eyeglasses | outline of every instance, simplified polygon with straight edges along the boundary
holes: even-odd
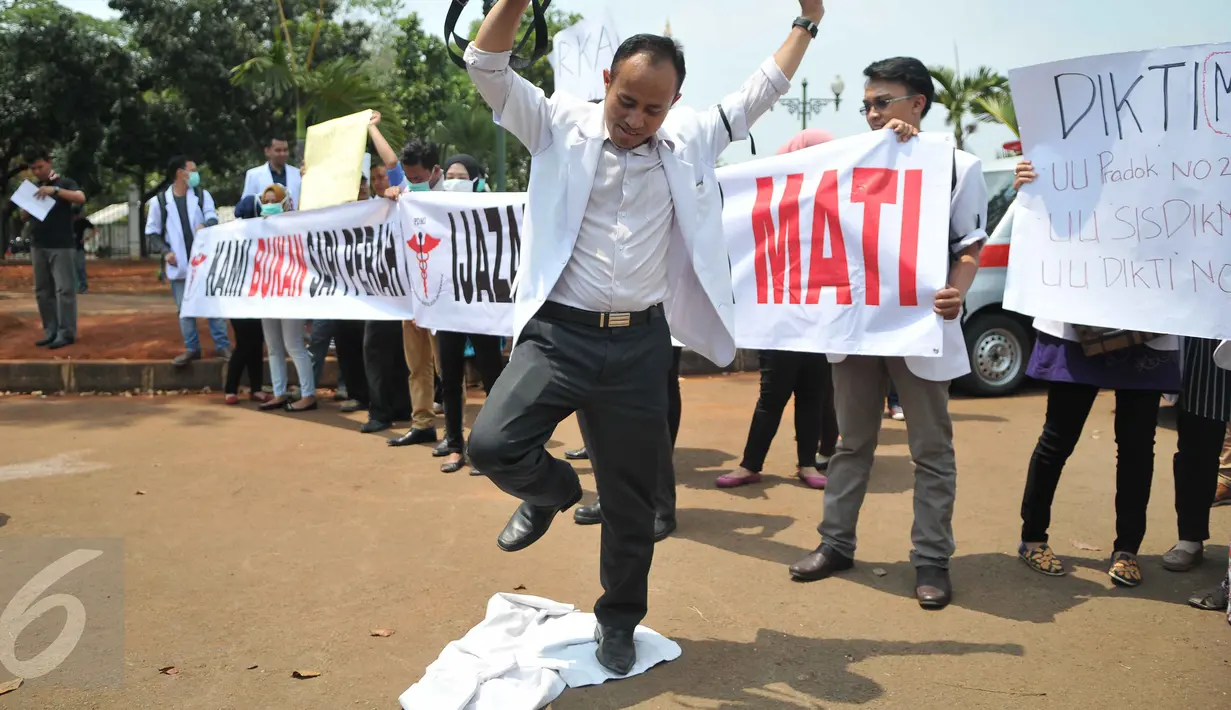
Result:
[[[860,111],[861,114],[866,116],[869,111],[874,107],[879,111],[883,111],[887,109],[890,104],[920,96],[920,94],[910,94],[905,96],[891,98],[879,97],[871,102],[863,101],[863,105]]]

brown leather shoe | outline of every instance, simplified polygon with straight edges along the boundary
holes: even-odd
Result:
[[[816,581],[824,579],[838,572],[850,569],[854,566],[854,561],[838,552],[826,544],[822,544],[811,553],[793,565],[789,569],[792,578],[798,581]]]
[[[935,610],[942,609],[950,603],[952,595],[951,585],[948,570],[940,567],[928,565],[917,567],[916,590],[916,598],[922,608]]]
[[[1220,475],[1216,490],[1216,495],[1212,507],[1231,505],[1231,481]]]

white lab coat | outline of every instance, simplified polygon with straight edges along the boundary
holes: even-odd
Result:
[[[263,165],[247,170],[243,191],[241,197],[250,195],[259,196],[264,189],[275,182],[268,162]],[[298,209],[300,201],[301,183],[300,171],[295,167],[288,164],[285,168],[287,184],[286,189],[293,202],[292,209]]]
[[[190,255],[187,249],[172,186],[163,193],[167,207],[166,234],[163,233],[163,218],[157,195],[147,202],[148,211],[144,234],[161,236],[176,256],[176,265],[166,263],[166,275],[169,280],[181,280],[187,278]],[[198,205],[198,200],[194,190],[189,188],[186,198],[190,222],[189,228],[195,232],[197,227],[203,225],[210,220],[217,220],[214,200],[207,190],[203,193],[202,205]]]
[[[771,57],[741,89],[721,101],[731,128],[729,134],[716,106],[704,111],[673,107],[658,134],[659,152],[675,209],[668,249],[669,290],[663,306],[673,337],[723,367],[735,359],[734,304],[730,267],[723,235],[722,206],[714,163],[731,141],[748,137],[745,99],[769,84],[780,96],[790,89],[790,83]],[[509,70],[508,96],[501,111],[496,107],[496,122],[517,136],[533,155],[519,271],[515,286],[514,341],[552,292],[572,253],[590,195],[605,138],[603,106],[560,94],[547,99],[541,90]],[[481,55],[471,45],[464,56],[473,69],[500,70],[507,62],[508,54]],[[475,77],[476,86],[483,92],[481,77]]]

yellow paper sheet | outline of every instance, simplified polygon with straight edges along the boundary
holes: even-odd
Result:
[[[356,201],[362,172],[363,155],[366,151],[368,125],[373,111],[366,110],[308,127],[305,151],[305,172],[302,181],[300,210],[321,208]]]

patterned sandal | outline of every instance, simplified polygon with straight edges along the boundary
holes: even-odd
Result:
[[[1019,557],[1032,569],[1046,576],[1057,577],[1063,576],[1067,573],[1062,562],[1053,552],[1047,544],[1043,544],[1033,549],[1028,549],[1026,544],[1022,543],[1018,550]]]
[[[1136,557],[1130,553],[1124,552],[1117,552],[1112,554],[1112,563],[1108,573],[1116,585],[1128,587],[1135,587],[1142,583],[1142,572]]]

